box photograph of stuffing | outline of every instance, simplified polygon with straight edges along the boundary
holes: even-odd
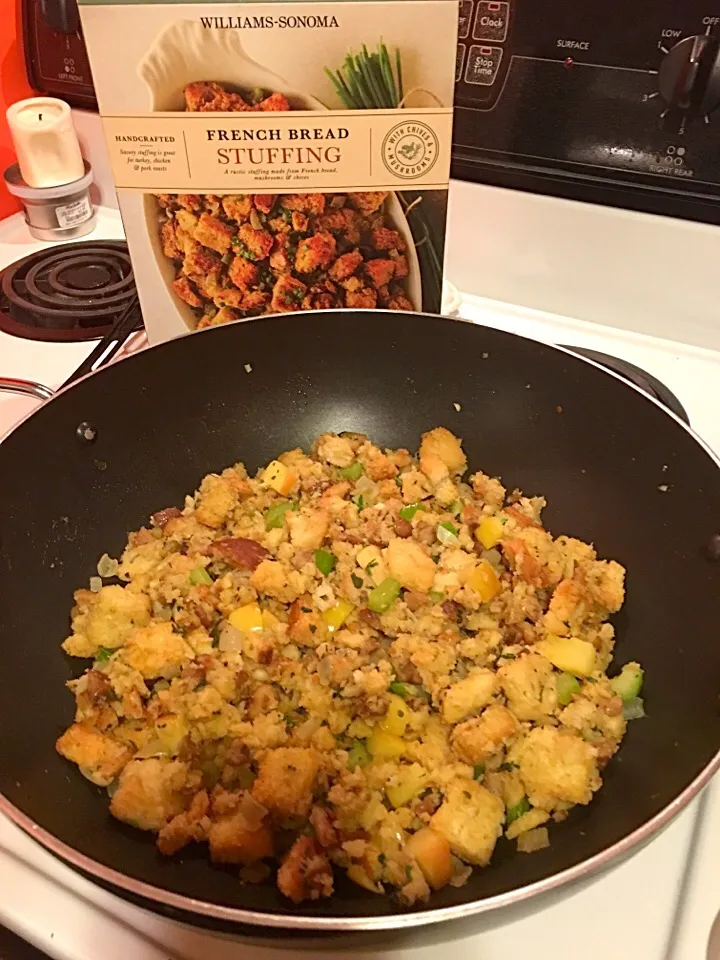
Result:
[[[245,5],[242,18],[210,3],[198,18],[190,5],[133,4],[132,9],[93,1],[82,7],[91,56],[99,58],[97,83],[113,169],[150,338],[157,341],[186,332],[273,313],[342,308],[440,312],[451,132],[457,9],[449,0],[389,0],[342,5],[283,2]],[[123,33],[132,29],[128,73],[122,90],[104,62],[109,20]]]

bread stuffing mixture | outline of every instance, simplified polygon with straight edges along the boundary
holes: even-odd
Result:
[[[362,192],[344,194],[225,195],[163,194],[157,196],[161,214],[160,232],[163,253],[178,266],[173,292],[196,312],[198,328],[269,313],[344,307],[414,310],[406,288],[409,269],[405,240],[389,219],[386,208],[388,192]],[[185,90],[186,108],[191,111],[287,111],[292,108],[283,94],[257,91],[253,98],[230,92],[218,84],[204,81],[188,85]],[[312,151],[311,144],[292,149]]]
[[[469,476],[461,442],[442,426],[424,434],[417,457],[404,449],[382,450],[361,434],[321,435],[308,454],[295,448],[250,477],[242,463],[206,477],[182,507],[163,508],[130,538],[119,562],[103,555],[88,589],[77,590],[65,652],[94,662],[69,685],[76,699],[75,721],[57,742],[57,750],[110,795],[110,811],[121,821],[156,834],[159,851],[175,857],[189,844],[207,844],[210,859],[237,872],[239,882],[261,882],[275,869],[279,890],[294,902],[332,896],[335,871],[376,894],[394,891],[404,905],[427,900],[433,890],[465,883],[474,867],[486,867],[502,835],[524,853],[541,849],[574,804],[589,804],[626,731],[626,720],[642,715],[642,668],[631,662],[610,681],[614,630],[607,620],[624,602],[624,567],[612,560],[599,560],[592,546],[567,536],[553,537],[542,524],[543,499],[506,491],[499,480],[477,471]]]

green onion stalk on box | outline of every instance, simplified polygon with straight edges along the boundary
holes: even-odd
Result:
[[[358,54],[348,53],[342,66],[334,71],[326,67],[325,71],[345,107],[349,109],[402,109],[405,99],[400,52],[396,47],[392,60],[385,43],[380,42],[374,52],[369,52],[365,44]],[[436,246],[432,226],[423,206],[423,193],[418,191],[402,191],[397,194],[413,235],[423,280],[430,285],[430,291],[436,303],[440,303],[442,284],[442,258]]]

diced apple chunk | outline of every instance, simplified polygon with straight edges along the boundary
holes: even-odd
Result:
[[[557,668],[578,676],[589,676],[595,668],[595,649],[592,643],[573,637],[550,636],[536,644],[535,649],[539,652]]]
[[[287,496],[293,489],[297,480],[295,473],[279,461],[273,460],[266,468],[262,475],[262,481],[273,489],[279,494]]]

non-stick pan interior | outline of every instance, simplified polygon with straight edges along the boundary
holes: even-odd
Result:
[[[490,898],[545,879],[605,850],[658,814],[701,773],[720,747],[719,671],[720,566],[707,561],[703,547],[720,526],[720,472],[714,460],[689,432],[628,384],[571,355],[500,332],[448,320],[370,311],[269,318],[203,332],[139,354],[77,384],[26,421],[0,447],[0,722],[2,729],[0,788],[9,802],[71,848],[127,876],[201,901],[289,917],[389,917],[400,909],[392,899],[372,895],[339,878],[335,898],[294,907],[270,886],[240,886],[233,871],[210,866],[200,846],[171,859],[157,855],[152,838],[111,819],[106,797],[54,752],[54,739],[72,719],[73,699],[63,684],[85,666],[61,653],[74,589],[87,583],[101,554],[119,555],[129,531],[143,524],[151,511],[182,502],[204,474],[242,459],[251,471],[284,449],[306,445],[323,430],[364,431],[381,445],[417,448],[421,432],[443,424],[462,437],[471,466],[502,477],[507,487],[547,496],[546,524],[551,529],[594,542],[601,556],[618,558],[628,569],[628,599],[617,621],[619,662],[637,658],[646,667],[646,719],[634,723],[593,804],[551,829],[551,847],[531,856],[515,854],[513,845],[500,842],[491,868],[476,871],[468,886],[434,893],[429,910]],[[93,445],[76,438],[79,422],[92,421],[99,435]]]

